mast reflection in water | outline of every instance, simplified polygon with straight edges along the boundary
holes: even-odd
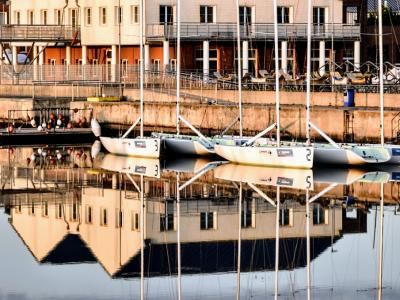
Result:
[[[287,298],[307,297],[335,299],[380,297],[395,298],[400,294],[399,267],[396,257],[399,242],[396,229],[400,224],[398,213],[398,186],[393,175],[398,170],[374,171],[350,170],[288,170],[240,166],[193,159],[162,162],[155,160],[100,155],[92,160],[90,148],[34,149],[1,150],[1,193],[0,231],[1,239],[0,256],[1,266],[0,299],[127,299],[187,298],[230,299],[238,295],[242,298],[269,298],[275,295]],[[309,236],[307,236],[306,194],[309,194]],[[179,214],[177,207],[177,187],[180,191]],[[181,253],[181,269],[178,273],[178,253]],[[385,221],[381,222],[380,207],[384,209]],[[141,224],[141,199],[143,203],[143,224]],[[240,185],[243,190],[241,204],[239,200]],[[142,244],[144,264],[141,269]],[[307,249],[310,262],[307,269]],[[179,224],[180,228],[179,243],[177,232]],[[183,292],[178,292],[178,281]]]

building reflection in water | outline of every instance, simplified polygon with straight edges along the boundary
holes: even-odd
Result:
[[[227,165],[209,168],[208,161],[192,161],[189,174],[185,174],[182,166],[168,166],[152,160],[111,160],[107,157],[89,169],[56,169],[65,178],[58,183],[54,176],[41,177],[47,184],[36,192],[34,180],[30,180],[36,171],[32,168],[25,172],[13,172],[11,177],[2,177],[3,183],[12,181],[14,192],[7,195],[11,225],[37,261],[42,264],[99,263],[111,278],[140,277],[141,271],[141,219],[140,178],[144,178],[143,191],[145,204],[144,223],[144,277],[177,275],[177,234],[178,216],[180,222],[181,274],[205,274],[238,271],[238,243],[240,247],[240,269],[242,273],[276,269],[276,219],[279,225],[279,245],[278,270],[292,270],[307,267],[306,190],[313,190],[313,195],[318,195],[326,186],[319,186],[314,177],[304,172],[290,180],[290,174],[278,170],[267,173],[254,169],[233,169]],[[310,204],[310,257],[311,261],[332,246],[347,233],[359,233],[367,231],[366,205],[357,204],[351,209],[342,206],[348,199],[331,190],[319,200]],[[181,187],[197,173],[199,178],[180,192],[180,216],[177,215],[177,194],[176,171],[180,172]],[[275,200],[277,186],[280,190],[280,203],[278,211],[268,199]],[[238,185],[243,185],[243,201],[239,206]],[[42,168],[42,174],[54,174],[55,170]],[[366,181],[368,177],[364,173],[356,178]],[[304,184],[294,184],[301,177]],[[240,221],[240,236],[237,235]],[[80,174],[76,181],[76,171]]]

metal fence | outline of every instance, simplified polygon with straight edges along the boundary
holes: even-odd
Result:
[[[80,40],[80,26],[50,25],[18,25],[14,24],[10,25],[6,24],[7,25],[0,25],[0,40],[8,42],[15,42],[19,41],[24,42],[63,42],[75,40]]]

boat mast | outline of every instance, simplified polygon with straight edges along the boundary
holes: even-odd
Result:
[[[276,109],[276,133],[277,145],[279,148],[280,144],[280,104],[279,83],[279,51],[278,30],[278,20],[277,11],[278,9],[277,4],[277,0],[273,0],[274,20],[274,44],[275,52],[274,50],[275,60],[275,98],[276,106],[275,111]]]
[[[383,147],[384,143],[384,92],[383,71],[383,40],[382,19],[382,0],[378,0],[378,20],[379,42],[379,77],[380,109],[380,136],[381,144]]]
[[[242,77],[241,46],[240,24],[240,7],[239,0],[236,0],[236,6],[237,10],[236,19],[237,43],[237,48],[238,70],[237,72],[238,76],[238,94],[239,116],[239,134],[241,138],[243,135],[243,127],[242,118],[243,114],[242,109]],[[246,26],[246,21],[244,15],[244,26]]]
[[[177,0],[177,38],[176,43],[177,51],[176,64],[177,62],[176,71],[176,103],[177,101],[176,110],[176,129],[178,136],[180,133],[179,119],[180,111],[180,93],[181,61],[181,0]]]
[[[143,43],[144,33],[143,35],[144,25],[144,15],[143,17],[144,11],[144,0],[140,0],[139,4],[140,8],[139,7],[140,13],[140,24],[139,28],[140,32],[139,39],[140,37],[140,65],[139,63],[140,71],[140,136],[142,139],[144,135],[143,130],[143,126],[144,104],[143,106],[144,98],[144,66]]]
[[[308,0],[307,3],[307,50],[306,77],[306,138],[306,142],[309,146],[310,144],[310,112],[311,92],[311,36],[312,34],[311,29],[312,7],[312,0]],[[333,52],[333,47],[332,50]]]

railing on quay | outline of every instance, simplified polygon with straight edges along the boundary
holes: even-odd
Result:
[[[212,39],[231,40],[236,39],[236,23],[181,23],[181,35],[183,40],[197,40]],[[312,34],[314,39],[328,39],[332,38],[344,40],[347,39],[360,39],[360,24],[341,24],[343,23],[331,24],[327,23],[325,24],[313,24]],[[242,39],[274,40],[274,23],[255,23],[254,24],[240,25]],[[147,38],[151,40],[168,39],[176,39],[177,35],[177,25],[175,24],[151,24],[147,25]],[[278,25],[278,36],[283,39],[292,38],[303,40],[307,38],[307,23],[288,23]]]
[[[69,42],[76,41],[80,40],[80,26],[52,25],[20,25],[12,24],[10,25],[0,25],[0,41],[5,42]]]

